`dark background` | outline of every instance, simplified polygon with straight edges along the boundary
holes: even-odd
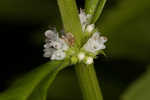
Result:
[[[125,0],[108,0],[103,13],[102,16],[97,23],[97,25],[102,32],[108,36],[109,40],[108,47],[106,51],[107,56],[105,58],[101,55],[95,61],[95,67],[105,100],[118,100],[121,93],[123,93],[125,89],[145,71],[147,67],[146,67],[150,62],[150,31],[149,33],[150,20],[149,7],[145,7],[150,3],[148,0],[147,3],[149,3],[142,8],[138,7],[140,0],[134,0],[130,2]],[[57,5],[56,0],[0,0],[0,24],[1,50],[0,81],[0,90],[1,92],[8,88],[11,83],[16,77],[29,71],[48,61],[49,60],[42,57],[43,51],[43,43],[44,38],[43,33],[51,26],[55,26],[60,30],[62,25],[59,12]],[[50,89],[49,94],[49,99],[56,100],[74,100],[81,99],[81,95],[77,80],[75,76],[74,68],[71,67],[61,72],[54,84]],[[79,8],[84,6],[84,0],[76,0]],[[134,13],[134,9],[139,10]],[[136,6],[137,8],[133,7]],[[124,4],[125,8],[123,6]]]

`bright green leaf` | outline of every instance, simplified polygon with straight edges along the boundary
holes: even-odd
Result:
[[[27,100],[30,95],[33,94],[34,98],[36,98],[36,96],[38,96],[38,99],[35,99],[38,100],[44,100],[43,97],[44,99],[46,95],[45,94],[47,90],[47,89],[54,79],[57,73],[62,69],[68,65],[67,61],[52,61],[50,62],[49,62],[39,67],[32,71],[20,78],[14,83],[9,88],[9,89],[4,92],[0,94],[0,100]],[[39,91],[35,90],[38,89],[40,89],[40,95],[38,95],[35,96],[33,92],[38,93]],[[34,100],[34,99],[28,99],[30,100]],[[40,98],[41,96],[41,99],[39,99]],[[46,86],[43,86],[44,85]]]
[[[69,65],[68,61],[64,61],[64,63],[58,68],[53,72],[49,73],[41,82],[36,88],[28,99],[29,100],[46,100],[47,96],[48,89],[54,80],[59,71],[63,69],[65,67],[67,67],[68,63]]]
[[[136,80],[127,90],[127,92],[126,90],[123,96],[122,95],[122,100],[150,100],[150,85],[149,87],[150,83],[150,69],[148,69],[148,70],[145,74],[140,77],[140,79]]]

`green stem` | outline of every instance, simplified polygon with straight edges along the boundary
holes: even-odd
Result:
[[[57,0],[58,4],[62,19],[64,26],[64,28],[66,32],[70,32],[75,36],[76,40],[76,48],[80,48],[82,44],[81,42],[83,42],[83,35],[81,26],[76,5],[75,0]],[[84,100],[102,100],[102,97],[99,86],[94,69],[93,65],[91,65],[87,66],[83,64],[77,64],[76,67],[76,71],[79,81],[81,87]]]
[[[61,16],[63,23],[65,31],[66,32],[70,32],[74,35],[75,39],[75,43],[77,47],[81,46],[81,42],[83,38],[83,35],[81,26],[79,18],[77,9],[75,0],[57,0],[59,8],[61,15]]]
[[[103,100],[102,94],[100,90],[98,81],[96,75],[94,68],[94,66],[92,65],[87,65],[80,63],[81,64],[77,64],[75,70],[76,68],[76,72],[78,77],[79,82],[83,95],[84,100]]]

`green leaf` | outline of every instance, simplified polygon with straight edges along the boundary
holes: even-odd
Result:
[[[133,83],[132,84],[125,92],[122,97],[122,100],[150,100],[150,69],[148,69],[148,71],[144,74],[137,80]]]
[[[117,30],[121,27],[126,23],[131,20],[135,18],[138,18],[139,14],[140,15],[142,16],[143,12],[144,12],[149,9],[150,9],[150,1],[146,0],[140,1],[142,0],[126,0],[119,2],[117,6],[112,8],[112,9],[108,11],[106,15],[105,15],[103,20],[102,21],[101,25],[106,29],[102,30],[105,32],[111,32]]]
[[[64,68],[68,65],[68,61],[67,60],[65,61],[52,61],[45,64],[39,67],[32,71],[20,78],[14,83],[10,87],[9,89],[4,92],[0,94],[0,100],[31,100],[35,100],[36,97],[36,100],[44,100],[46,99],[46,95],[47,89],[51,84],[58,72]]]
[[[75,41],[76,45],[80,46],[81,45],[80,43],[83,37],[82,30],[79,18],[77,9],[75,0],[57,0],[59,8],[61,15],[62,20],[63,22],[64,28],[66,32],[70,32],[74,35],[75,39]]]
[[[107,34],[108,40],[108,45],[107,47],[110,53],[111,55],[112,53],[113,58],[118,58],[116,59],[122,58],[135,60],[142,61],[149,61],[150,57],[150,41],[149,37],[150,37],[149,31],[150,21],[150,12],[149,14],[150,6],[150,1],[148,0],[142,0],[144,1],[138,0],[121,0],[116,4],[111,7],[111,9],[106,10],[101,18],[102,18],[100,22],[99,20],[99,23],[97,23],[101,32],[105,34]]]
[[[89,20],[91,24],[92,23],[96,23],[96,22],[100,16],[102,12],[106,2],[106,0],[86,0],[85,5],[85,7],[86,13],[92,15],[91,19]]]

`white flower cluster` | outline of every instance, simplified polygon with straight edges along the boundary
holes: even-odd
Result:
[[[60,39],[58,32],[57,33],[56,29],[52,29],[54,30],[48,30],[45,32],[46,42],[44,46],[44,57],[49,58],[52,60],[63,60],[66,56],[66,52],[69,48],[69,46],[73,46],[75,42],[75,38],[74,38],[73,34],[69,33],[62,35],[62,36]],[[86,15],[86,13],[82,10],[80,10],[80,15],[79,13],[80,21],[82,26],[82,30],[83,32],[88,34],[93,33],[93,34],[89,40],[84,44],[83,49],[88,52],[93,54],[95,56],[99,53],[97,52],[104,49],[107,47],[103,44],[107,41],[107,38],[103,36],[100,36],[100,32],[94,32],[95,26],[94,24],[89,24],[88,20],[91,18],[91,15]],[[77,62],[78,61],[82,61],[86,64],[92,64],[93,62],[93,56],[85,55],[87,53],[83,52],[79,52],[78,54],[74,56]],[[73,57],[72,54],[71,56]]]
[[[80,52],[78,55],[78,57],[79,61],[83,61],[85,58],[85,63],[88,65],[93,63],[93,58],[91,57],[86,57],[84,52]]]
[[[89,18],[90,20],[91,15],[88,14],[87,16],[85,12],[83,11],[85,10],[80,9],[79,18],[80,18],[80,22],[82,26],[82,31],[84,32],[85,31],[89,32],[93,32],[92,31],[94,28],[94,24],[90,24],[89,26],[88,21]]]
[[[92,36],[87,42],[84,46],[83,48],[87,51],[92,53],[94,54],[98,53],[96,52],[100,50],[107,48],[106,47],[104,44],[107,40],[107,38],[103,36],[102,35],[101,37],[99,32],[95,32]]]
[[[48,30],[45,32],[46,42],[45,40],[46,44],[44,46],[44,55],[43,56],[47,58],[50,58],[52,60],[63,60],[66,56],[65,50],[66,51],[67,51],[69,47],[68,46],[64,39],[60,38],[59,39],[59,35],[57,31],[56,30],[56,29],[52,30]]]
[[[93,34],[91,38],[90,38],[84,46],[85,47],[83,47],[86,51],[91,52],[95,54],[96,54],[97,51],[101,50],[106,48],[104,44],[107,40],[107,38],[103,36],[100,36],[100,32],[97,32],[93,33]],[[93,24],[89,24],[88,21],[89,17],[90,19],[90,15],[86,15],[86,14],[81,8],[79,16],[80,18],[80,20],[82,27],[83,32],[85,32],[85,31],[90,33],[91,32],[95,29],[95,25]]]
[[[107,38],[103,36],[100,36],[100,32],[94,32],[92,36],[83,47],[84,49],[85,50],[96,55],[98,52],[99,51],[104,49],[107,47],[103,44],[107,41]],[[79,13],[80,20],[82,27],[82,31],[85,32],[91,33],[95,29],[95,25],[93,24],[89,24],[88,21],[89,17],[90,19],[90,15],[86,15],[84,11],[82,10],[80,10],[80,15]],[[78,54],[78,58],[79,60],[83,60],[85,59],[85,55],[83,52]],[[86,60],[86,64],[90,64],[93,63],[93,58],[91,57],[87,57]]]

